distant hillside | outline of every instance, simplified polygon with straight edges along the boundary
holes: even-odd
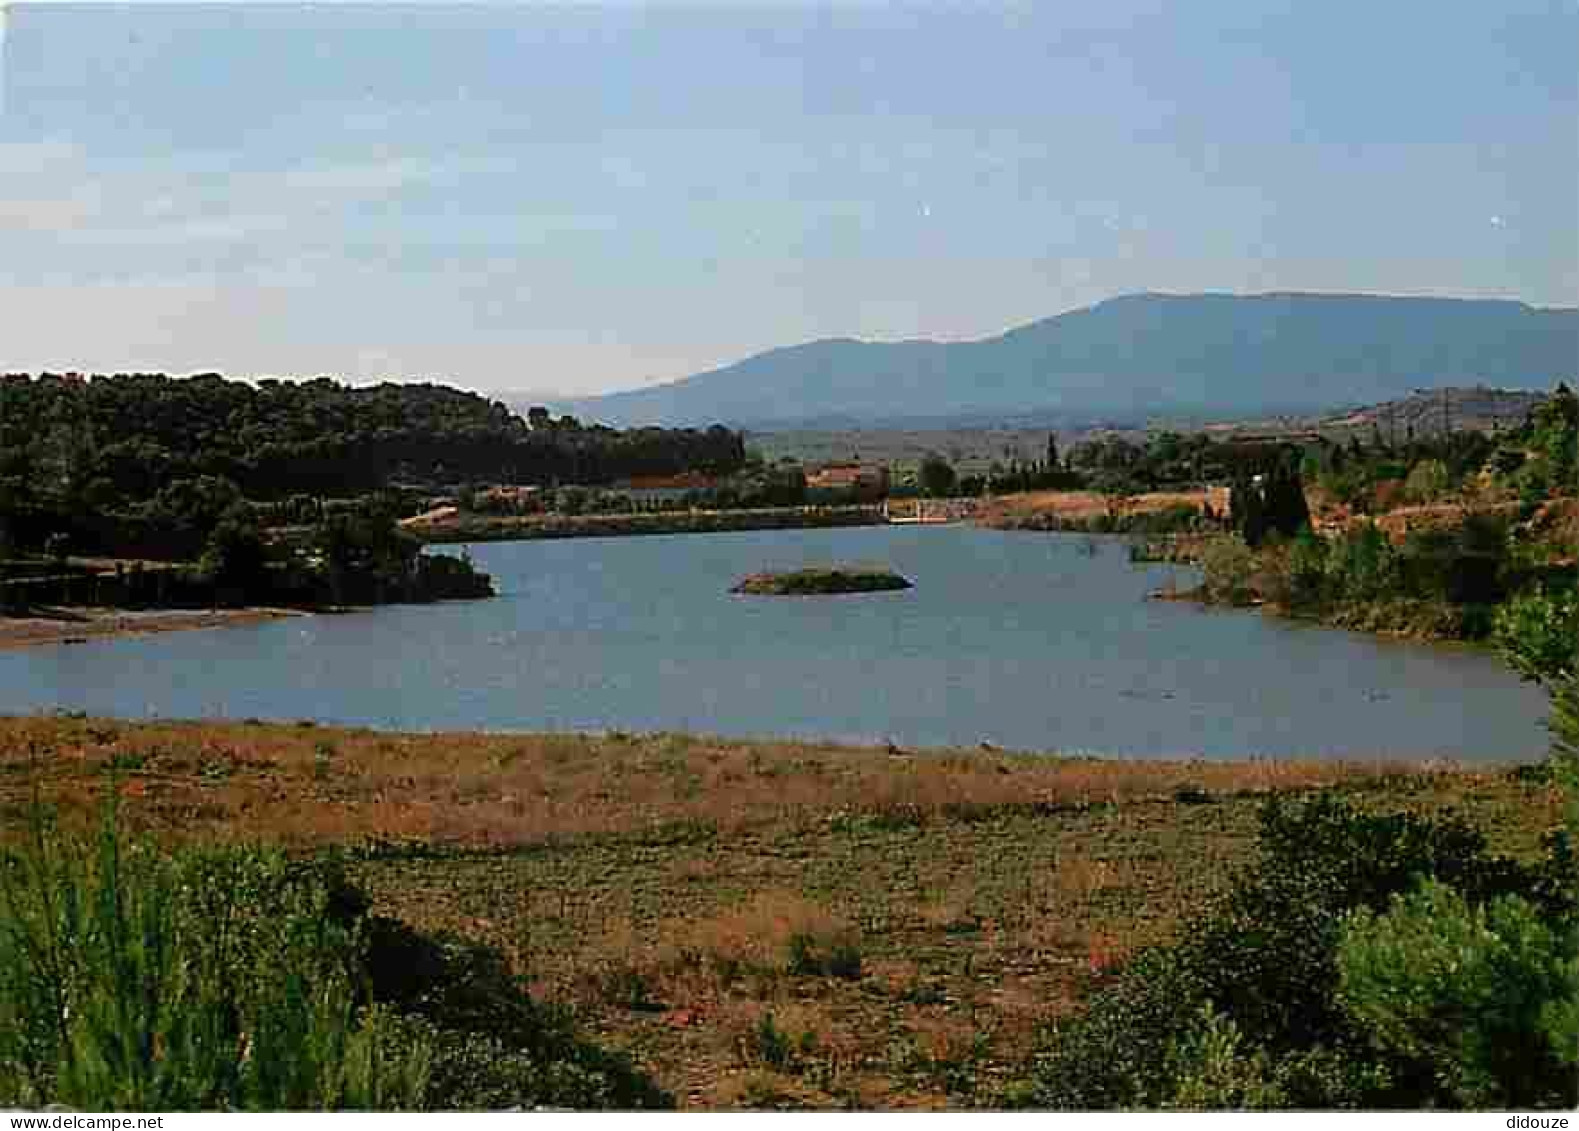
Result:
[[[1361,407],[1333,408],[1319,414],[1296,414],[1182,425],[1165,422],[1155,424],[1192,432],[1198,427],[1207,432],[1227,435],[1319,432],[1330,438],[1345,439],[1353,433],[1365,438],[1378,431],[1391,440],[1439,435],[1447,431],[1494,431],[1515,428],[1524,423],[1530,411],[1547,398],[1550,392],[1492,388],[1487,386],[1447,387],[1418,390],[1403,397]]]
[[[1518,427],[1524,422],[1533,408],[1547,398],[1550,393],[1490,388],[1481,386],[1421,391],[1393,401],[1323,418],[1319,423],[1321,428],[1384,429],[1394,428],[1401,434],[1410,431],[1422,437],[1450,430],[1473,430],[1488,431]]]
[[[1579,372],[1579,310],[1502,301],[1288,293],[1249,296],[1140,294],[1125,296],[1023,326],[992,338],[966,343],[821,341],[772,350],[723,368],[659,386],[579,401],[569,407],[583,417],[613,424],[762,424],[835,416],[868,421],[898,416],[1036,412],[1154,416],[1166,413],[1248,414],[1315,410],[1406,395],[1417,389],[1487,384],[1515,388],[1546,388]]]

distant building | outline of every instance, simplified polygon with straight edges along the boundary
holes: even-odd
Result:
[[[477,510],[486,513],[506,514],[511,513],[534,513],[543,511],[542,488],[534,485],[524,486],[495,486],[476,493],[474,497],[474,505]]]
[[[621,495],[637,503],[664,503],[681,501],[689,495],[710,493],[717,490],[719,482],[716,478],[700,472],[686,472],[677,475],[636,477],[619,482],[607,490],[608,494]]]
[[[407,518],[399,520],[398,525],[405,528],[447,524],[455,522],[459,517],[459,508],[452,505],[436,507],[423,513]]]
[[[863,499],[879,499],[887,496],[890,489],[889,469],[884,465],[874,465],[854,463],[828,464],[809,473],[806,479],[807,489],[813,491],[832,491],[848,493]]]

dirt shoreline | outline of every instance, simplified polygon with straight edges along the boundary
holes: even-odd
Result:
[[[209,610],[158,609],[148,610],[79,607],[64,608],[51,607],[33,610],[23,615],[0,614],[0,650],[38,646],[83,643],[93,640],[128,637],[163,632],[214,628],[253,624],[285,617],[312,615],[302,610],[255,607]]]

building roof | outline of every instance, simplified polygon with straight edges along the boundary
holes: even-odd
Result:
[[[853,486],[866,483],[883,481],[887,476],[887,468],[879,465],[841,464],[830,464],[808,474],[807,481],[809,486]]]
[[[716,479],[703,473],[692,471],[670,476],[650,476],[634,477],[621,484],[623,489],[638,490],[711,489],[717,485]]]

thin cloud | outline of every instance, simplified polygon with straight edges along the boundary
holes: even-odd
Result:
[[[397,159],[370,163],[330,165],[290,170],[278,175],[279,186],[285,190],[358,194],[393,192],[416,185],[430,183],[444,178],[449,171],[437,163],[413,159]],[[265,174],[261,179],[265,181],[272,179],[272,175]]]

